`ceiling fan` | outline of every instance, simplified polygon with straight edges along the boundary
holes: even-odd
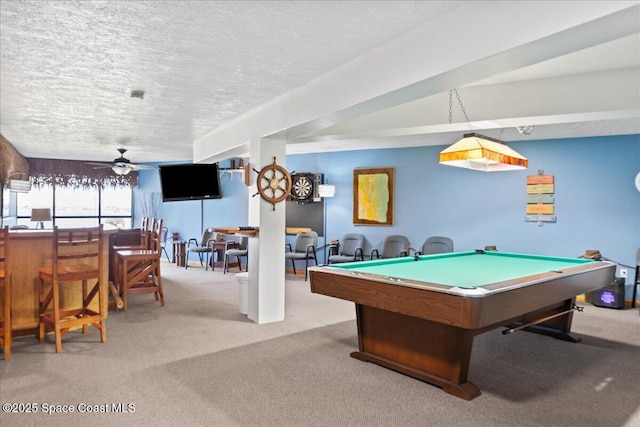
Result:
[[[87,164],[96,166],[93,169],[107,168],[111,168],[116,174],[121,175],[126,175],[132,171],[144,170],[153,169],[157,169],[157,167],[153,166],[132,163],[130,160],[124,157],[124,153],[128,150],[123,148],[119,148],[118,150],[120,153],[120,157],[115,159],[112,163],[90,162],[86,162]]]

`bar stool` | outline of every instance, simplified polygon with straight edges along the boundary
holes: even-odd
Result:
[[[11,305],[11,284],[10,282],[11,276],[8,265],[9,254],[9,228],[5,227],[0,230],[0,298],[2,298],[2,317],[0,320],[0,343],[4,350],[4,360],[9,360],[11,352],[12,338]]]
[[[121,299],[122,291],[120,284],[121,273],[119,267],[118,251],[129,250],[137,250],[148,249],[149,239],[148,237],[151,232],[151,221],[146,217],[143,216],[141,226],[137,233],[133,230],[118,230],[115,234],[113,240],[113,245],[111,249],[110,260],[110,267],[111,269],[110,280],[112,280],[109,285],[115,302],[114,308],[117,313],[123,307],[124,303]]]
[[[54,226],[52,263],[50,267],[39,268],[40,283],[38,288],[39,308],[39,317],[38,338],[40,342],[44,341],[47,326],[53,328],[57,354],[62,351],[61,340],[71,328],[82,327],[82,332],[87,333],[89,324],[95,327],[101,332],[101,342],[107,342],[103,296],[105,284],[102,279],[106,272],[102,254],[103,225],[90,228],[76,228],[60,229]],[[67,303],[63,305],[73,305],[77,308],[63,308],[62,296],[68,296],[71,301],[78,297],[74,282],[82,281],[81,300],[79,304]],[[91,307],[98,295],[97,310]],[[66,292],[60,292],[63,284]]]
[[[160,300],[162,306],[165,305],[160,269],[160,261],[162,250],[160,238],[161,238],[162,219],[153,219],[151,230],[149,234],[149,247],[145,249],[121,250],[117,250],[118,268],[119,276],[117,278],[122,295],[123,305],[123,310],[127,311],[128,305],[128,298],[129,294],[149,293],[154,293],[156,301]]]

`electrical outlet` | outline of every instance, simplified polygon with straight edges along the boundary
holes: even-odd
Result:
[[[627,269],[620,269],[620,277],[623,278],[627,278]]]

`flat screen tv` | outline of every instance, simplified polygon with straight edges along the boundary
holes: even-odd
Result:
[[[222,194],[217,164],[188,164],[166,165],[160,166],[159,171],[162,193],[163,202],[175,201],[192,200],[218,199],[222,198]]]

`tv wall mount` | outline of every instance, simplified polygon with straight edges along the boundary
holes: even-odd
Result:
[[[260,171],[253,169],[258,175],[256,184],[258,192],[253,195],[252,198],[259,194],[265,200],[273,205],[273,209],[275,212],[275,204],[287,199],[291,194],[292,182],[291,174],[283,167],[276,163],[276,157],[273,157],[273,163],[269,165],[264,166]]]

